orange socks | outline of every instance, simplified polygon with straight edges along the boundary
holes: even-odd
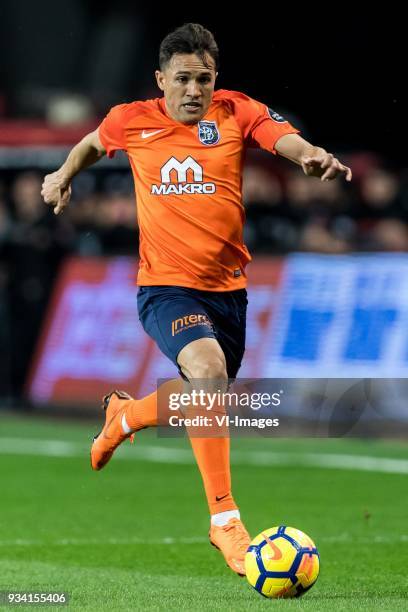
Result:
[[[203,481],[206,495],[211,515],[216,514],[229,510],[238,509],[232,496],[231,489],[230,458],[230,441],[229,437],[220,437],[198,438],[191,436],[190,441]]]
[[[203,481],[208,504],[212,515],[237,508],[231,493],[230,454],[230,441],[227,429],[211,429],[207,432],[203,429],[192,427],[186,427],[191,444]],[[125,416],[127,425],[133,432],[146,427],[158,425],[158,398],[165,400],[168,409],[168,403],[167,399],[170,393],[183,393],[183,381],[179,379],[173,379],[163,384],[160,389],[141,399],[126,400],[126,409]],[[170,413],[164,404],[159,413],[164,424]],[[203,413],[202,412],[194,411],[186,416]],[[208,433],[208,437],[201,437]]]
[[[158,426],[158,411],[157,407],[158,401],[158,396],[160,393],[160,398],[165,399],[171,393],[182,393],[183,381],[180,379],[172,379],[160,386],[159,390],[155,391],[149,395],[139,400],[135,399],[126,401],[126,409],[125,416],[127,424],[131,430],[136,431],[145,427],[154,426]],[[165,406],[160,414],[166,423],[167,410]]]
[[[229,429],[225,422],[222,424],[217,420],[226,417],[226,411],[224,405],[214,405],[211,411],[203,411],[203,406],[200,408],[192,406],[188,407],[186,416],[190,417],[199,416],[209,419],[209,426],[186,427],[190,441],[202,478],[211,515],[238,509],[231,494],[230,447]]]

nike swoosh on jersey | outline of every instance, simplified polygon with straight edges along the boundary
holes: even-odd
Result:
[[[148,138],[157,134],[164,130],[165,129],[161,129],[151,132],[145,132],[143,129],[141,136],[142,139]]]

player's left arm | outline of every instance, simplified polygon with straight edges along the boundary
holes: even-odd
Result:
[[[297,134],[287,134],[280,137],[275,145],[275,149],[278,154],[301,166],[304,173],[308,176],[314,176],[319,178],[323,181],[333,180],[335,178],[344,176],[347,182],[352,180],[352,173],[351,169],[340,162],[333,154],[329,153],[323,148],[312,145]]]

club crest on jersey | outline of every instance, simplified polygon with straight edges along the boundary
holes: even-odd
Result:
[[[212,121],[199,121],[198,126],[198,130],[199,140],[205,145],[212,145],[217,144],[220,138],[219,132],[216,123]]]
[[[287,122],[287,120],[282,116],[271,108],[268,108],[268,113],[271,119],[276,122],[281,123]]]

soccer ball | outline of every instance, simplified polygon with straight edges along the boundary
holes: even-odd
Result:
[[[253,539],[248,548],[245,558],[246,575],[249,582],[260,594],[268,598],[283,598],[300,597],[313,586],[317,579],[319,572],[319,554],[315,545],[311,538],[301,531],[292,527],[278,526],[266,530]]]

